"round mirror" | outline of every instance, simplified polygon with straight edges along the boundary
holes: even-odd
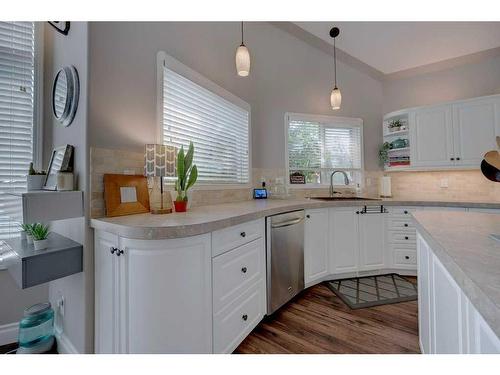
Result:
[[[75,67],[69,66],[61,69],[56,75],[53,86],[53,99],[52,103],[54,115],[63,126],[69,126],[72,122],[75,116],[78,104],[79,94],[79,83],[78,74]]]

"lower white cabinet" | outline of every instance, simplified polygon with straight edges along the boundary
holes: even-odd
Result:
[[[316,209],[306,210],[306,214],[304,240],[304,275],[306,287],[315,281],[322,280],[328,273],[328,258],[329,252],[328,235],[329,225],[327,207],[320,209]]]
[[[385,255],[386,251],[385,236],[385,213],[378,212],[374,213],[370,212],[370,213],[359,214],[359,232],[360,258],[359,271],[366,271],[382,269],[386,267],[386,259]]]
[[[345,208],[333,208],[329,209],[329,226],[328,230],[329,236],[329,274],[339,274],[353,272],[357,272],[359,264],[359,225],[358,227],[359,208],[351,207]]]
[[[496,353],[500,353],[500,340],[491,329],[435,255],[432,250],[421,236],[417,234],[418,270],[419,337],[422,352],[426,354]]]

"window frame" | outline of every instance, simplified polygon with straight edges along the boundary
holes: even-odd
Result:
[[[241,107],[248,112],[248,181],[245,183],[228,183],[206,182],[197,182],[191,189],[195,190],[234,189],[244,189],[253,187],[252,178],[252,132],[251,109],[250,104],[213,82],[199,73],[195,71],[163,51],[159,51],[157,54],[156,68],[157,66],[157,114],[156,112],[157,122],[155,140],[156,143],[163,144],[163,81],[164,77],[163,70],[164,66],[187,79],[221,97],[237,106]],[[166,182],[167,186],[174,187],[173,183]]]
[[[300,113],[286,112],[284,118],[285,151],[285,163],[286,183],[288,188],[297,189],[324,189],[330,186],[329,182],[324,184],[314,184],[310,183],[302,184],[291,184],[289,178],[290,174],[289,163],[288,142],[289,132],[289,124],[291,120],[298,120],[323,123],[327,124],[331,127],[345,128],[346,126],[351,127],[360,127],[360,147],[361,165],[359,171],[361,175],[359,183],[359,187],[364,187],[364,137],[363,120],[360,118],[322,115]],[[335,168],[336,170],[343,171],[350,171],[357,170],[359,169],[345,168]],[[332,185],[336,188],[346,187],[346,185]],[[351,184],[347,187],[352,188],[356,187],[356,184]],[[321,170],[330,170],[333,168],[318,168]],[[334,126],[337,122],[339,126]]]

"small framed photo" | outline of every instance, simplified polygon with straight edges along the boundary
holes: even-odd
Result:
[[[255,190],[254,188],[253,197],[255,199],[267,199],[268,197],[267,189],[263,188],[256,188]]]
[[[57,190],[57,177],[58,173],[63,172],[73,172],[73,153],[74,147],[71,145],[64,145],[53,150],[49,164],[43,188],[45,190]]]

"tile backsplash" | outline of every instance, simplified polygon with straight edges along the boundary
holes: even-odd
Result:
[[[391,176],[393,198],[397,199],[430,200],[460,200],[473,201],[500,202],[500,184],[492,182],[483,177],[480,171],[476,170],[462,171],[403,172],[387,173]],[[144,154],[122,150],[98,148],[91,148],[90,156],[91,206],[91,217],[95,218],[105,216],[103,178],[104,173],[129,174],[143,174]],[[224,189],[207,189],[203,188],[190,191],[190,206],[194,207],[204,205],[242,201],[252,199],[252,188]],[[253,187],[260,187],[262,179],[266,181],[266,187],[272,192],[275,185],[276,178],[282,178],[286,182],[286,172],[284,168],[265,169],[261,168],[253,168],[252,173]],[[365,171],[364,177],[365,181],[362,192],[365,197],[378,197],[378,180],[384,173],[380,171]],[[322,189],[308,189],[297,187],[289,188],[289,198],[301,198],[328,195],[328,188]],[[172,188],[171,195],[175,199],[175,193]],[[354,192],[345,190],[345,194]]]

